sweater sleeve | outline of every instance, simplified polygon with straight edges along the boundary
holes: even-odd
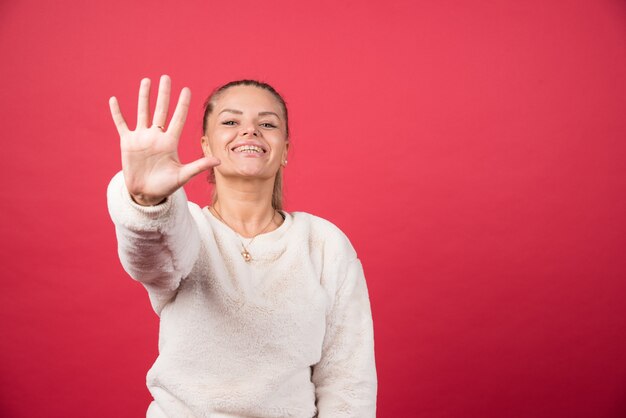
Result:
[[[199,233],[189,210],[186,197],[182,188],[167,198],[165,202],[156,206],[145,207],[135,203],[126,188],[122,172],[113,177],[107,191],[107,196],[109,212],[114,224],[118,243],[118,253],[122,266],[132,278],[142,283],[148,291],[153,308],[159,314],[164,306],[174,297],[180,283],[191,271],[198,255],[200,247]]]
[[[318,414],[319,418],[352,417],[364,418],[376,416],[377,379],[374,352],[373,324],[367,287],[360,261],[354,258],[343,270],[344,280],[338,284],[334,302],[327,320],[327,329],[323,344],[321,360],[313,368],[312,380],[316,387],[316,391]]]

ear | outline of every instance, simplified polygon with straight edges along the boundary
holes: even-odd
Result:
[[[202,136],[201,139],[201,143],[204,155],[208,157],[209,156],[213,156],[213,154],[210,148],[208,136]]]
[[[287,161],[289,145],[290,144],[289,141],[286,141],[284,149],[282,155],[281,162],[281,164],[284,168],[287,164]]]

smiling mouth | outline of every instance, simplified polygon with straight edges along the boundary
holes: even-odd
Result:
[[[238,153],[259,154],[264,154],[266,151],[262,148],[258,146],[252,145],[241,145],[243,146],[239,146],[232,149],[233,152]]]

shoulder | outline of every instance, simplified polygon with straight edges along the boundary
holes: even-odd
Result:
[[[203,209],[197,204],[193,202],[189,201],[187,201],[187,206],[189,211],[194,217],[195,218],[199,217],[203,217],[202,213]]]
[[[294,229],[302,233],[307,232],[310,244],[315,247],[322,247],[326,252],[350,259],[356,258],[356,253],[349,239],[341,229],[331,222],[323,218],[304,212],[291,212]]]
[[[338,227],[330,221],[315,215],[305,212],[290,212],[294,220],[294,223],[304,223],[309,225],[314,228],[318,231],[331,234],[337,234],[344,235],[340,228]]]

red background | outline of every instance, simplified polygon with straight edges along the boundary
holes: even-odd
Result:
[[[287,209],[308,211],[333,221],[349,235],[364,264],[374,315],[379,384],[378,417],[626,417],[626,39],[626,2],[614,0],[578,1],[280,1],[78,2],[3,1],[0,5],[0,77],[2,96],[1,200],[2,266],[0,362],[0,414],[4,417],[142,417],[150,399],[144,376],[157,355],[158,322],[143,288],[126,276],[117,259],[114,232],[106,210],[105,191],[109,179],[120,169],[118,141],[106,100],[116,94],[130,123],[134,121],[139,78],[170,74],[176,91],[188,85],[193,93],[191,112],[180,146],[185,162],[200,156],[202,99],[217,85],[242,76],[272,82],[285,95],[291,111],[292,151],[286,175]],[[202,205],[209,201],[203,175],[187,187],[189,197]]]

